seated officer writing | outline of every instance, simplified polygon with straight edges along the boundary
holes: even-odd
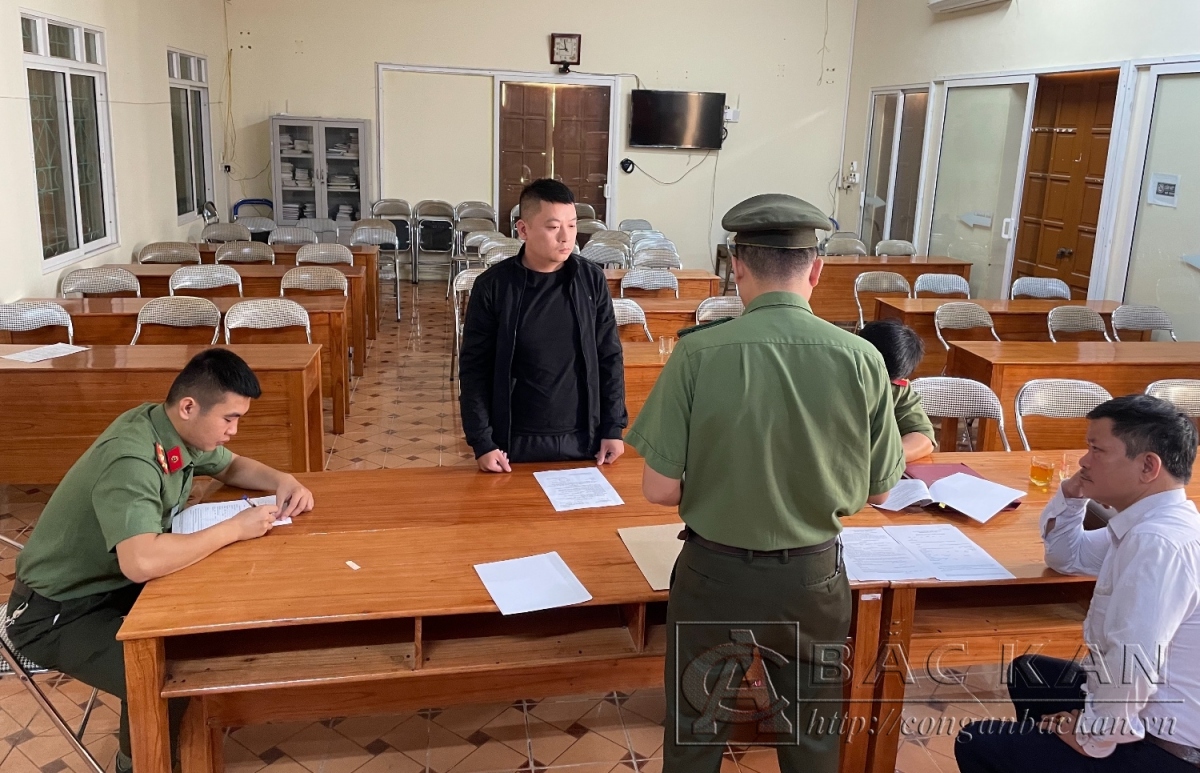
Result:
[[[261,392],[259,382],[246,363],[230,350],[210,349],[195,356],[173,382],[164,404],[145,404],[120,415],[69,470],[46,506],[16,564],[16,579],[8,607],[8,633],[17,650],[38,664],[66,674],[125,700],[126,688],[123,649],[115,636],[145,582],[188,567],[228,544],[264,535],[276,519],[312,510],[313,495],[293,477],[250,459],[234,455],[224,446],[237,432],[238,422]],[[209,475],[233,487],[275,491],[278,506],[249,507],[230,520],[189,535],[167,534],[171,518],[186,505],[195,475]],[[122,702],[117,770],[131,769],[128,717]],[[171,702],[173,731],[177,730],[186,701]]]
[[[1084,638],[1090,652],[1082,664],[1036,655],[1021,656],[1012,665],[1009,691],[1017,713],[1017,722],[984,721],[965,726],[956,741],[955,754],[962,773],[999,772],[1193,772],[1200,761],[1200,514],[1185,493],[1197,452],[1197,430],[1189,418],[1168,402],[1144,395],[1130,395],[1105,402],[1088,414],[1087,453],[1080,461],[1080,471],[1063,483],[1040,517],[1047,565],[1061,573],[1097,576],[1093,598],[1084,625]],[[1083,522],[1088,497],[1117,511],[1103,529],[1084,531]]]
[[[910,386],[909,377],[919,364],[924,354],[924,344],[915,330],[894,319],[884,319],[867,323],[858,334],[869,342],[882,354],[891,381],[896,420],[903,444],[906,462],[926,457],[935,450],[935,436],[933,426],[922,407],[920,397]]]

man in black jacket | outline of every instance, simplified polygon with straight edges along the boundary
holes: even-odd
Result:
[[[510,462],[578,460],[594,458],[598,464],[611,463],[623,453],[622,431],[628,421],[624,397],[623,357],[608,286],[602,269],[576,255],[576,215],[572,191],[560,182],[542,178],[522,191],[517,232],[526,243],[518,255],[497,264],[477,278],[470,296],[464,328],[460,360],[460,404],[464,432],[482,471],[510,472]]]

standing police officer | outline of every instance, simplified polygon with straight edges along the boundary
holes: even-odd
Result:
[[[718,771],[725,741],[746,730],[754,741],[776,744],[782,771],[837,771],[839,735],[830,729],[841,710],[842,684],[816,662],[844,643],[851,617],[851,597],[838,546],[839,518],[884,500],[904,471],[904,454],[893,411],[893,399],[884,360],[870,343],[814,316],[808,301],[821,273],[815,229],[831,230],[831,222],[815,207],[790,195],[768,194],[750,198],[728,211],[721,224],[737,235],[732,267],[746,307],[745,315],[684,332],[626,439],[645,459],[643,491],[649,501],[678,508],[686,527],[670,590],[665,681],[668,719],[664,752],[665,773]]]

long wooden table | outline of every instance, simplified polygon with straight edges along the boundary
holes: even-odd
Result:
[[[511,475],[489,475],[464,467],[342,472],[298,476],[315,494],[316,509],[261,539],[231,545],[191,567],[148,584],[117,635],[125,647],[135,766],[143,773],[167,773],[170,767],[166,698],[191,698],[181,737],[183,773],[219,770],[223,728],[237,725],[382,713],[469,702],[551,697],[593,691],[630,690],[661,685],[666,641],[665,593],[651,590],[616,533],[625,526],[678,523],[677,510],[648,504],[640,494],[642,459],[629,455],[601,470],[625,500],[625,506],[556,514],[531,475],[534,470],[580,465],[516,465]],[[473,569],[473,564],[557,550],[594,598],[583,605],[509,617],[501,616]],[[860,644],[854,666],[867,669],[876,647],[884,583],[856,584],[852,640]],[[842,770],[857,773],[865,766],[868,739],[862,735],[846,740]],[[847,683],[847,698],[854,713],[868,712],[873,685]],[[222,490],[216,498],[234,498],[242,492]]]
[[[1061,306],[1086,306],[1098,312],[1111,330],[1111,313],[1122,304],[1115,301],[1078,301],[1027,299],[1008,300],[971,299],[991,314],[997,334],[1004,341],[1049,341],[1047,315],[1051,309]],[[925,355],[913,377],[941,375],[946,364],[947,352],[937,336],[934,324],[934,314],[941,305],[958,299],[940,297],[905,298],[895,297],[878,297],[875,303],[875,319],[897,319],[917,331],[925,343]],[[947,340],[994,340],[985,329],[946,331]],[[1150,334],[1131,331],[1123,337],[1129,340],[1149,340]]]
[[[369,323],[366,330],[367,339],[376,339],[379,327],[379,269],[380,249],[374,245],[358,245],[349,248],[353,256],[354,265],[362,267],[366,270],[366,312]],[[275,265],[295,266],[300,245],[278,245],[271,245],[275,255]],[[196,245],[200,252],[202,262],[208,264],[215,263],[215,254],[219,244],[201,243]]]
[[[640,341],[623,341],[623,349],[626,405],[631,425],[648,397],[668,357],[660,356],[658,342],[646,342],[644,338]]]
[[[971,262],[953,258],[932,256],[823,256],[824,267],[811,297],[811,306],[816,315],[829,321],[842,323],[857,322],[858,314],[854,293],[854,283],[859,274],[871,271],[886,271],[902,274],[911,287],[921,273],[948,273],[970,278]],[[865,320],[874,318],[876,293],[865,293],[862,300]]]
[[[636,301],[645,312],[649,329],[655,340],[664,335],[677,336],[679,330],[694,326],[697,308],[703,299],[699,298],[637,298]],[[646,341],[644,331],[632,327],[621,331],[622,339],[630,341]]]
[[[698,269],[672,269],[671,271],[679,280],[679,298],[701,299],[720,295],[720,278],[708,270]],[[651,291],[634,288],[626,290],[626,296],[640,301],[644,298],[675,298],[674,292],[666,289]],[[615,298],[620,297],[620,282],[627,269],[604,269],[611,295]]]
[[[366,299],[366,269],[359,266],[343,265],[332,266],[347,275],[349,287],[349,314],[352,371],[355,376],[362,376],[364,371],[368,322]],[[243,281],[243,293],[246,298],[259,297],[279,297],[282,277],[292,267],[285,265],[251,264],[246,265],[228,264],[238,272]],[[159,297],[169,295],[169,278],[180,266],[167,264],[121,264],[118,266],[131,272],[139,279],[143,297]],[[306,292],[294,291],[287,296],[293,299],[307,295],[330,295],[336,292]]]
[[[207,346],[116,346],[98,345],[77,353],[37,363],[26,363],[0,358],[0,451],[0,474],[6,483],[57,483],[70,467],[119,414],[145,402],[161,402],[181,368]],[[319,346],[304,344],[246,344],[227,347],[243,358],[256,373],[263,392],[240,422],[237,436],[228,444],[231,450],[285,471],[300,472],[323,469],[323,432]],[[26,350],[33,346],[0,344],[0,356]]]
[[[349,411],[349,363],[347,333],[347,299],[339,296],[304,296],[291,299],[303,306],[308,313],[313,343],[321,346],[322,393],[331,396],[334,432],[341,435],[345,430],[345,417]],[[52,299],[22,299],[35,302],[54,302],[65,308],[72,317],[75,343],[79,345],[122,345],[130,342],[136,328],[137,313],[151,300],[146,298],[56,298]],[[269,344],[279,342],[277,330],[237,329],[233,335],[237,343],[258,343]],[[0,343],[52,343],[62,338],[49,336],[42,330],[20,333],[0,332]],[[141,343],[192,343],[175,339],[174,334],[181,329],[161,326],[164,338],[145,340]],[[214,302],[224,315],[241,298],[213,298]]]
[[[1015,398],[1021,387],[1031,379],[1056,378],[1082,379],[1098,384],[1115,396],[1142,392],[1148,384],[1160,379],[1195,378],[1200,371],[1200,342],[1071,342],[1049,343],[1026,342],[964,341],[952,342],[946,374],[974,379],[988,385],[997,395],[1004,408],[1006,431],[1012,448],[1021,448],[1015,422]],[[1024,422],[1026,434],[1033,449],[1062,449],[1080,447],[1085,436],[1086,421],[1082,419],[1047,419],[1030,415]],[[980,431],[982,450],[1002,450],[995,421],[983,421]],[[954,436],[956,422],[943,421],[942,434],[943,445]]]

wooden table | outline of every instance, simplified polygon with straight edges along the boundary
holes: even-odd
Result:
[[[1030,299],[1005,300],[983,299],[971,299],[991,314],[997,334],[1004,341],[1049,341],[1047,315],[1051,309],[1061,306],[1086,306],[1100,313],[1111,330],[1111,314],[1121,303],[1114,301],[1077,301]],[[948,353],[935,333],[934,315],[938,307],[956,299],[941,297],[924,297],[916,299],[895,297],[878,297],[875,303],[875,319],[894,318],[913,328],[921,335],[925,345],[925,355],[913,377],[942,375]],[[946,331],[947,340],[995,340],[983,329]],[[1150,332],[1128,331],[1127,340],[1150,340]]]
[[[659,343],[643,341],[636,342],[628,341],[623,342],[623,352],[626,407],[629,415],[630,427],[648,397],[667,359],[659,354]]]
[[[701,299],[720,295],[720,278],[708,270],[694,269],[672,269],[671,273],[675,274],[679,281],[679,298]],[[631,288],[626,291],[627,296],[640,302],[644,298],[675,298],[674,292],[666,289],[653,291]],[[627,269],[605,269],[611,296],[615,298],[620,297],[620,282]]]
[[[1200,342],[1067,342],[1053,343],[981,341],[977,342],[952,342],[947,369],[947,375],[971,378],[986,384],[997,394],[1004,409],[1007,435],[1013,448],[1021,448],[1015,422],[1015,398],[1022,385],[1031,379],[1054,378],[1084,379],[1099,384],[1115,396],[1142,392],[1152,381],[1171,378],[1196,378],[1200,370]],[[1023,422],[1031,447],[1037,449],[1062,449],[1080,447],[1085,437],[1086,421],[1082,419],[1047,419],[1031,416]],[[983,421],[980,429],[982,450],[1002,450],[995,421]],[[942,436],[943,444],[954,437],[955,422],[943,421]]]
[[[379,265],[380,251],[377,245],[358,245],[349,248],[353,256],[354,265],[362,267],[366,270],[366,313],[369,321],[366,332],[367,338],[376,340],[379,327]],[[275,265],[296,266],[296,257],[301,245],[288,245],[279,244],[271,246],[275,254]],[[208,264],[215,263],[215,254],[219,244],[200,243],[196,245],[200,252],[202,262]]]
[[[948,257],[924,256],[823,256],[824,266],[817,285],[814,289],[810,303],[816,316],[834,322],[857,322],[858,314],[854,293],[854,283],[859,274],[871,271],[887,271],[902,274],[912,286],[921,273],[946,273],[959,275],[969,279],[972,263]],[[867,293],[862,297],[864,316],[868,321],[874,318],[875,300],[880,294]]]
[[[580,465],[515,465],[511,475],[490,475],[465,467],[336,472],[299,476],[314,493],[317,508],[261,539],[228,546],[190,568],[148,583],[117,635],[124,642],[136,768],[143,773],[168,773],[167,698],[192,698],[181,737],[183,773],[219,770],[223,727],[381,713],[469,702],[538,698],[662,685],[667,593],[651,590],[618,537],[617,528],[678,522],[677,510],[648,504],[639,493],[643,460],[630,454],[602,471],[627,503],[621,507],[556,514],[531,475],[534,470]],[[473,569],[473,564],[557,550],[594,598],[583,605],[508,617],[501,616]],[[884,583],[856,584],[854,634],[864,669],[875,651]],[[867,740],[863,734],[847,745],[842,770],[857,773],[866,764]],[[847,685],[852,712],[868,711],[873,685]],[[235,498],[240,492],[221,491],[216,498]]]
[[[366,302],[366,268],[343,265],[331,266],[346,274],[349,284],[350,331],[352,372],[356,376],[362,376],[364,371],[368,322]],[[279,297],[282,276],[292,267],[285,265],[253,264],[242,265],[226,264],[237,270],[243,281],[243,293],[246,298],[261,297]],[[168,284],[170,276],[180,266],[168,264],[119,264],[121,268],[128,270],[139,279],[143,297],[151,298],[169,295]],[[313,293],[297,292],[289,293],[288,297],[294,299],[308,295],[333,295],[336,291]]]
[[[5,483],[57,483],[76,460],[120,413],[144,403],[163,401],[174,378],[192,357],[209,346],[116,346],[98,345],[79,353],[31,364],[0,358],[0,438],[0,470]],[[271,345],[249,344],[227,347],[243,358],[257,374],[263,394],[239,422],[239,432],[228,448],[282,470],[300,472],[323,469],[323,433],[319,345],[302,344]],[[0,344],[0,355],[11,354],[33,346]]]
[[[349,363],[346,321],[347,299],[339,296],[300,296],[292,299],[305,308],[309,317],[313,343],[321,346],[322,392],[331,396],[334,432],[341,435],[345,430],[345,417],[349,410]],[[51,299],[22,299],[34,302],[54,302],[64,307],[72,317],[75,343],[79,345],[109,344],[122,345],[131,341],[136,327],[137,313],[151,300],[147,298],[55,298]],[[46,337],[40,330],[24,333],[0,332],[0,343],[52,343],[62,338],[58,336]],[[237,329],[233,334],[238,343],[278,343],[276,330]],[[241,298],[213,298],[223,315]],[[179,329],[163,327],[166,337]],[[167,339],[160,343],[173,343]]]
[[[656,341],[663,335],[678,336],[678,330],[696,325],[695,317],[697,308],[703,299],[699,298],[636,298],[636,302],[641,306],[645,313],[650,331]],[[632,327],[621,331],[623,341],[646,341],[644,331]]]

